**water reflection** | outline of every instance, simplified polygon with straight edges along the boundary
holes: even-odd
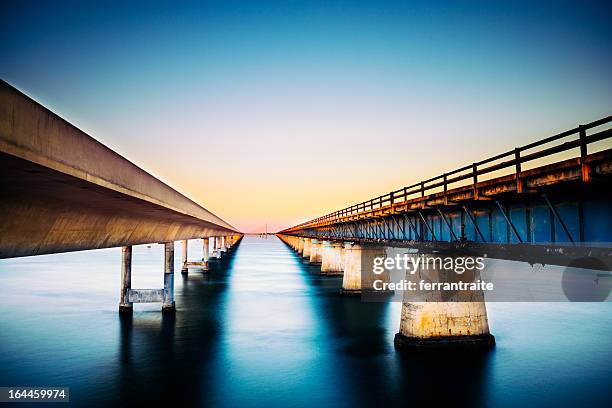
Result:
[[[210,262],[210,272],[192,269],[189,274],[179,274],[182,284],[175,293],[177,297],[177,314],[163,314],[158,311],[148,311],[119,315],[120,335],[119,370],[117,378],[118,398],[125,403],[134,405],[147,404],[155,405],[179,403],[187,405],[206,405],[205,396],[209,394],[206,388],[208,383],[206,365],[218,351],[219,337],[222,326],[219,321],[218,307],[223,301],[227,287],[227,271],[231,269],[236,254],[232,251],[222,260],[214,260]]]
[[[397,352],[394,348],[391,335],[399,328],[400,303],[364,302],[358,297],[341,295],[339,289],[342,283],[342,277],[320,276],[318,267],[310,265],[297,256],[304,280],[315,292],[311,299],[312,307],[318,312],[317,316],[326,327],[328,341],[333,342],[333,350],[339,363],[334,365],[337,391],[343,398],[347,406],[397,406],[448,403],[457,406],[471,405],[480,406],[482,402],[490,352],[486,350],[463,352],[409,351]]]
[[[246,407],[273,406],[398,406],[447,403],[456,406],[513,406],[538,405],[576,406],[588,396],[589,406],[607,406],[612,369],[611,304],[489,304],[489,316],[498,346],[490,352],[397,352],[392,343],[399,326],[400,303],[362,303],[359,298],[340,295],[341,277],[321,276],[317,267],[307,264],[278,240],[248,236],[230,256],[219,262],[212,261],[208,274],[192,270],[188,276],[175,276],[176,315],[162,315],[159,304],[136,305],[133,316],[117,314],[120,251],[107,250],[0,261],[0,368],[0,385],[58,385],[71,387],[71,402],[80,406],[151,405]],[[163,253],[160,246],[134,248],[135,287],[161,287]],[[197,257],[201,243],[193,242],[192,257]]]
[[[451,404],[457,406],[487,406],[486,401],[488,376],[490,375],[489,364],[492,352],[488,350],[458,351],[445,351],[424,350],[413,353],[399,353],[395,356],[399,362],[400,383],[404,390],[410,390],[410,401],[419,404]]]

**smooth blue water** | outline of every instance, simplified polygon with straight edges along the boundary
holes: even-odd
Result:
[[[458,406],[469,404],[485,406],[609,406],[612,390],[612,307],[611,303],[515,304],[488,303],[491,330],[498,343],[493,351],[465,353],[451,352],[403,353],[394,349],[393,338],[399,327],[400,303],[363,303],[357,298],[340,296],[341,277],[320,277],[318,267],[308,266],[278,239],[247,236],[228,259],[216,264],[207,275],[192,271],[186,279],[176,273],[176,317],[162,316],[159,304],[136,305],[133,317],[120,317],[117,312],[119,285],[120,249],[113,249],[33,257],[0,261],[0,386],[70,386],[72,404],[84,406],[145,402],[156,405],[170,401],[181,405],[247,407],[254,406],[423,406],[444,402]],[[134,247],[133,287],[161,287],[163,254],[161,245]],[[190,258],[201,257],[200,242],[190,243]],[[177,244],[177,273],[180,249]]]

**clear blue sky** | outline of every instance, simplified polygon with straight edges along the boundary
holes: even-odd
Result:
[[[239,1],[183,3],[126,2],[4,2],[1,6],[0,76],[87,132],[242,229],[258,230],[267,222],[270,229],[284,227],[542,137],[612,113],[612,9],[609,2],[391,2]]]

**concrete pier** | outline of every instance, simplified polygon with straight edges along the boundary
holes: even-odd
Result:
[[[316,239],[312,239],[310,245],[310,255],[309,260],[311,264],[320,264],[322,259],[321,260],[321,256],[322,242]]]
[[[162,312],[175,312],[174,291],[174,242],[166,242],[164,245],[164,280],[163,299]]]
[[[369,290],[373,290],[373,284],[374,280],[379,279],[385,282],[389,282],[389,276],[387,270],[378,276],[374,274],[372,269],[374,257],[386,257],[385,247],[378,245],[363,245],[349,242],[344,244],[344,266],[342,292],[346,294],[361,294],[364,285]]]
[[[400,330],[395,337],[395,345],[399,348],[434,348],[438,347],[451,348],[491,348],[495,343],[494,337],[490,334],[485,302],[404,302],[402,306]]]
[[[415,302],[414,294],[405,291],[404,301],[402,306],[400,328],[395,337],[395,345],[399,348],[489,348],[495,344],[495,338],[490,334],[486,307],[482,291],[460,291],[451,294],[450,301],[442,302],[437,300],[444,299],[447,295],[439,291],[425,294],[423,298],[426,302]],[[427,270],[421,269],[418,276],[427,276],[433,281],[448,281],[442,275],[445,271],[432,269],[431,265]],[[479,273],[473,278],[478,279]]]
[[[187,264],[188,260],[188,247],[187,249],[188,241],[183,239],[182,244],[182,264],[181,273],[183,274],[187,274],[188,272],[188,268]]]
[[[361,294],[361,246],[352,242],[348,242],[344,244],[344,262],[343,275],[342,292],[348,294]]]
[[[311,243],[312,239],[308,238],[304,238],[303,250],[302,257],[306,258],[310,258],[311,247]]]
[[[203,238],[203,254],[202,261],[208,268],[209,254],[209,238]]]
[[[183,239],[182,244],[182,251],[181,274],[188,274],[190,268],[195,269],[199,269],[204,271],[208,270],[208,238],[203,238],[203,256],[201,261],[188,261],[188,241]]]
[[[120,298],[119,311],[121,313],[131,313],[133,310],[133,304],[129,300],[129,291],[131,288],[131,277],[132,255],[132,246],[126,246],[122,248],[121,280]]]
[[[211,237],[212,241],[212,249],[211,258],[218,259],[220,258],[220,252],[218,249],[218,237],[214,236],[216,237]]]
[[[297,251],[299,255],[302,255],[304,250],[304,238],[300,237],[298,237],[298,242]]]
[[[334,275],[342,275],[344,266],[344,244],[336,241],[324,241],[322,246],[321,265],[321,274]]]

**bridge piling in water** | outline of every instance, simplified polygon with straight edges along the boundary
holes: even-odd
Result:
[[[188,274],[189,268],[195,268],[204,271],[208,271],[208,238],[203,238],[203,258],[199,261],[188,261],[188,240],[182,240],[182,265],[181,274]]]
[[[215,237],[211,237],[212,241],[212,251],[211,258],[218,259],[221,257],[218,248],[218,237],[214,236]]]
[[[174,289],[174,242],[166,242],[164,245],[164,282],[163,299],[162,312],[169,313],[175,312]]]
[[[183,274],[187,274],[188,272],[188,264],[187,266],[188,258],[188,240],[183,240],[182,243],[182,266],[181,273]]]
[[[203,254],[202,261],[206,269],[205,270],[209,269],[208,268],[209,254],[209,238],[205,237],[204,239],[203,237]]]
[[[304,237],[303,251],[302,256],[304,258],[310,258],[311,246],[311,242],[312,240],[310,238]]]
[[[132,246],[126,246],[122,247],[121,275],[121,281],[119,311],[121,313],[131,313],[133,310],[133,303],[151,303],[162,302],[162,312],[172,312],[175,310],[174,293],[174,242],[166,242],[164,245],[164,289],[131,289],[132,253],[133,253]]]
[[[344,246],[345,257],[344,258],[344,266],[342,288],[342,293],[351,295],[355,294],[360,295],[364,286],[369,289],[373,287],[373,283],[375,279],[379,279],[386,283],[390,280],[386,271],[379,275],[375,275],[368,267],[374,264],[374,259],[378,257],[386,257],[385,247],[381,245],[358,244],[353,242],[346,242]]]
[[[433,291],[424,299],[415,299],[412,292],[405,292],[402,306],[400,328],[394,339],[397,349],[432,348],[489,348],[495,344],[495,338],[490,334],[483,292],[466,291],[455,293],[451,299],[443,299],[440,291]],[[338,267],[338,259],[341,258],[341,270],[343,274],[342,293],[348,295],[362,295],[364,291],[373,289],[375,280],[391,282],[390,273],[387,269],[380,273],[374,273],[374,258],[386,259],[395,248],[375,243],[326,240],[322,241],[311,239],[315,241],[314,251],[321,247],[320,253],[322,257],[321,274],[333,274],[330,270]],[[298,253],[301,242],[309,242],[307,238],[279,234],[280,238]],[[421,273],[433,276],[443,271],[422,269]]]
[[[332,275],[343,275],[344,262],[343,258],[344,252],[344,246],[342,242],[326,240],[327,241],[323,241],[321,260],[321,274]]]
[[[494,337],[490,334],[485,301],[473,302],[414,302],[404,301],[402,305],[400,328],[394,339],[395,346],[399,348],[415,349],[444,347],[445,348],[491,348],[495,343]]]
[[[347,294],[361,294],[361,245],[351,242],[346,242],[344,245],[344,250],[345,254],[343,276],[342,289],[342,293]]]
[[[132,312],[133,308],[133,304],[129,300],[129,291],[131,288],[131,277],[132,255],[132,246],[123,246],[122,249],[121,279],[119,313],[128,313]]]
[[[320,264],[321,262],[321,256],[322,242],[317,239],[311,239],[309,263],[314,264]]]
[[[459,290],[455,292],[432,291],[428,292],[421,291],[417,292],[406,290],[403,298],[399,331],[395,337],[394,344],[399,348],[415,349],[444,347],[445,348],[491,348],[495,343],[494,337],[490,334],[484,294],[481,290]],[[427,262],[418,266],[418,272],[405,270],[406,279],[414,281],[413,276],[433,282],[446,282],[455,280],[454,272],[445,270],[441,264]],[[480,273],[475,270],[473,276],[464,275],[468,281],[474,281],[480,278]]]

